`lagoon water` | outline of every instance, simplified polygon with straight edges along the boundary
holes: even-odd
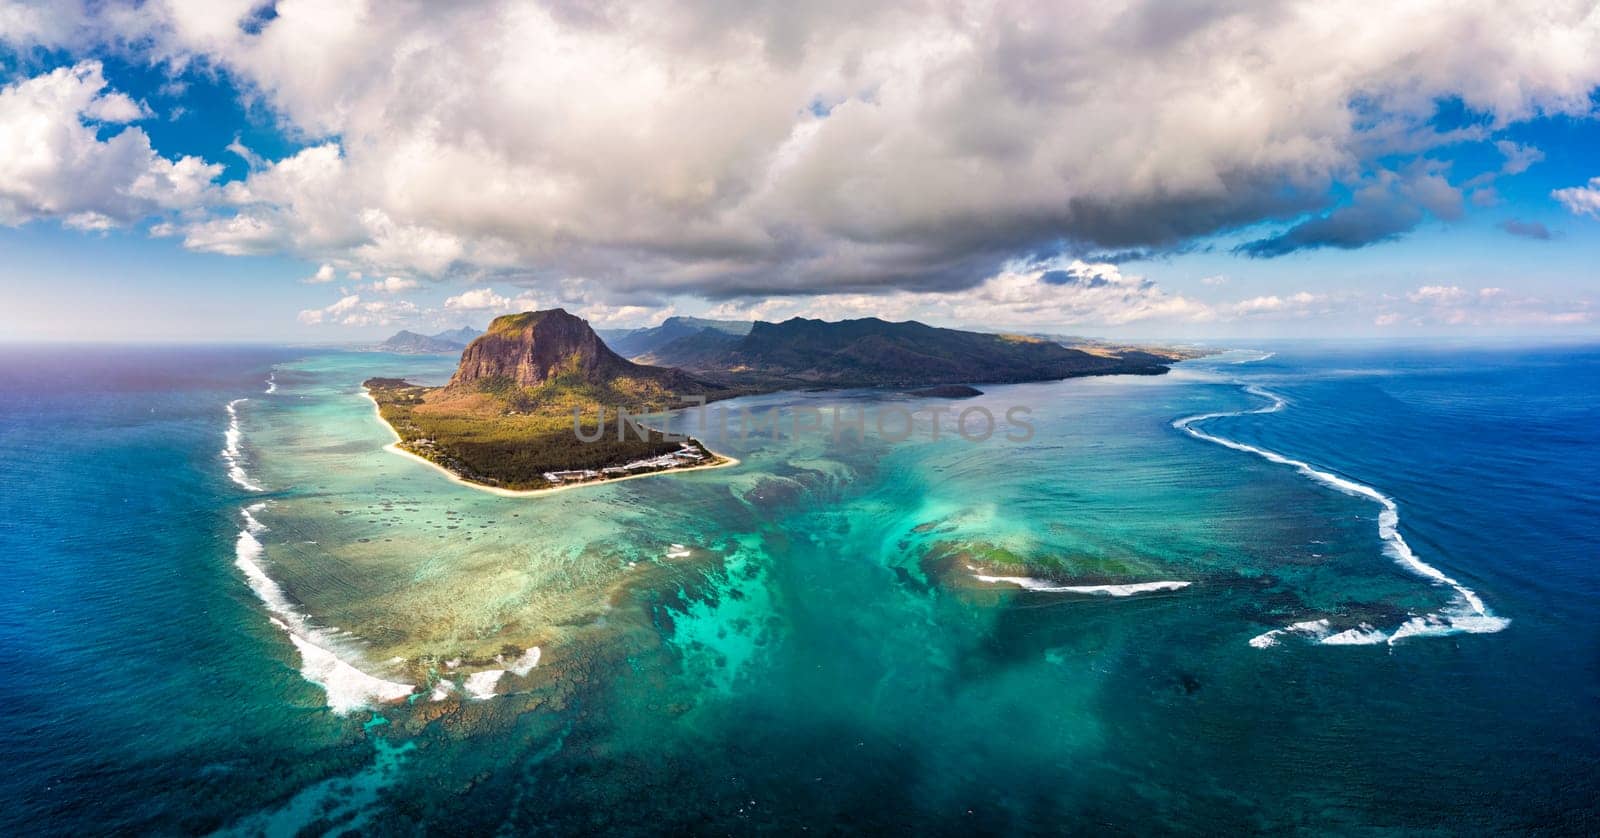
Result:
[[[961,440],[947,416],[936,441],[926,420],[912,439],[706,439],[740,465],[523,498],[493,497],[394,454],[358,383],[374,374],[441,382],[454,360],[291,348],[4,348],[0,354],[0,646],[9,687],[1,800],[18,834],[136,831],[299,834],[531,831],[1153,831],[1402,833],[1600,830],[1600,488],[1600,349],[1285,345],[1185,362],[1173,374],[999,386],[955,407],[1029,407],[1035,435],[1025,443]],[[929,408],[890,393],[784,393],[742,400],[736,408]]]

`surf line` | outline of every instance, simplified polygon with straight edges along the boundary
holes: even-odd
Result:
[[[370,709],[374,704],[398,702],[416,691],[413,685],[383,679],[359,668],[360,656],[338,630],[313,626],[310,617],[298,610],[283,589],[267,572],[264,566],[264,547],[258,537],[266,529],[254,515],[267,507],[264,501],[240,509],[245,524],[236,537],[235,562],[249,587],[269,612],[269,621],[287,635],[301,657],[301,678],[323,688],[326,705],[337,715],[343,716],[357,710]]]
[[[229,420],[228,425],[224,432],[225,447],[221,452],[222,457],[228,466],[227,472],[230,480],[240,487],[251,492],[261,492],[266,491],[250,477],[244,466],[244,457],[241,445],[242,435],[238,406],[249,399],[239,398],[227,403],[226,410]]]
[[[1405,637],[1453,634],[1458,632],[1490,633],[1502,630],[1511,621],[1493,614],[1475,592],[1418,557],[1398,530],[1399,510],[1396,501],[1372,487],[1316,468],[1308,463],[1265,449],[1217,436],[1194,426],[1216,418],[1276,413],[1284,409],[1287,403],[1281,396],[1254,385],[1244,386],[1245,392],[1269,400],[1268,405],[1248,410],[1199,414],[1174,420],[1172,426],[1197,439],[1258,456],[1275,464],[1290,466],[1315,481],[1347,494],[1367,499],[1379,504],[1378,533],[1387,555],[1412,573],[1453,590],[1460,604],[1455,613],[1433,614],[1412,617],[1389,635],[1365,624],[1336,634],[1313,629],[1326,629],[1326,621],[1314,621],[1267,632],[1252,639],[1250,645],[1260,648],[1276,645],[1278,638],[1288,634],[1304,635],[1329,645],[1360,645],[1386,642],[1390,644]]]
[[[1125,597],[1148,592],[1173,591],[1188,587],[1192,583],[1185,581],[1161,581],[1125,584],[1073,585],[1062,585],[1048,581],[1029,577],[983,575],[977,572],[977,568],[967,565],[968,569],[976,580],[986,583],[1005,583],[1031,591],[1047,593],[1069,593],[1118,597]]]

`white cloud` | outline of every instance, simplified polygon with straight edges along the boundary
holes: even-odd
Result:
[[[383,274],[506,273],[590,277],[615,289],[735,295],[820,288],[844,294],[896,287],[949,292],[981,281],[1014,257],[1063,240],[1109,247],[1176,244],[1214,231],[1324,208],[1334,182],[1360,189],[1386,156],[1416,156],[1441,143],[1488,140],[1493,129],[1540,114],[1586,115],[1600,74],[1600,12],[1583,4],[1541,6],[1485,0],[1194,5],[1179,15],[1155,0],[1059,7],[982,0],[946,9],[917,0],[880,4],[680,4],[651,0],[614,7],[282,1],[260,26],[239,27],[256,3],[173,3],[95,4],[91,16],[6,4],[16,22],[2,38],[28,45],[130,44],[176,64],[200,59],[224,70],[280,118],[288,134],[321,142],[280,161],[261,163],[211,216],[182,224],[186,245],[226,253],[286,252]],[[1419,176],[1408,199],[1446,219],[1460,212],[1454,187],[1440,174]],[[1428,124],[1438,100],[1455,97],[1486,124],[1440,134]],[[1509,171],[1532,160],[1530,150],[1503,150]],[[130,103],[106,103],[109,116],[128,116]],[[1385,236],[1402,234],[1405,219],[1390,219]]]
[[[323,323],[340,318],[354,310],[361,302],[359,295],[346,295],[336,302],[321,309],[302,310],[297,317],[301,323],[310,325]]]
[[[1178,295],[1169,294],[1144,277],[1125,275],[1116,265],[1065,259],[1049,260],[1013,263],[980,284],[960,291],[829,294],[800,298],[778,298],[752,304],[726,303],[712,308],[708,316],[776,320],[799,316],[833,319],[875,317],[893,320],[911,319],[989,329],[999,328],[1048,330],[1077,326],[1119,326],[1142,321],[1203,322],[1218,317],[1212,306]]]
[[[366,287],[370,290],[377,293],[392,294],[407,290],[418,288],[421,284],[415,279],[394,276],[389,276],[379,280],[375,281]]]
[[[539,309],[538,302],[530,292],[524,292],[512,299],[500,294],[488,287],[472,289],[446,299],[444,305],[445,311],[507,313]]]
[[[1550,194],[1570,212],[1576,215],[1586,215],[1600,219],[1600,177],[1593,177],[1586,186],[1572,187],[1555,190]]]
[[[385,326],[422,315],[423,311],[412,302],[401,300],[383,300],[365,301],[357,294],[347,294],[334,303],[320,309],[301,310],[297,318],[304,325],[334,324],[352,327]]]
[[[1563,326],[1584,325],[1594,322],[1594,312],[1588,300],[1548,300],[1533,296],[1518,295],[1499,287],[1483,287],[1475,291],[1455,286],[1420,286],[1404,298],[1415,306],[1406,321],[1414,325],[1440,325],[1470,327],[1497,326]],[[1377,325],[1389,326],[1402,321],[1401,314],[1385,313],[1378,318]]]
[[[148,116],[148,110],[121,93],[109,90],[98,61],[85,61],[0,88],[0,224],[14,225],[52,217],[78,229],[101,230],[128,224],[156,214],[195,207],[215,197],[214,179],[221,174],[221,167],[191,156],[169,159],[156,153],[143,130],[134,126],[114,128]]]
[[[1355,301],[1339,299],[1329,295],[1303,291],[1289,295],[1262,295],[1218,307],[1222,312],[1235,318],[1304,318],[1331,313]]]
[[[466,311],[502,310],[510,306],[510,299],[498,294],[490,288],[476,288],[446,299],[444,306],[447,310]]]
[[[1200,280],[1203,285],[1214,287],[1224,285],[1229,281],[1227,276],[1223,275],[1213,275],[1204,277]]]
[[[1457,286],[1422,286],[1407,294],[1407,299],[1414,303],[1436,305],[1453,305],[1462,303],[1470,298],[1472,294]]]
[[[334,266],[324,262],[313,275],[302,280],[304,284],[323,284],[333,282],[336,278],[336,272]]]

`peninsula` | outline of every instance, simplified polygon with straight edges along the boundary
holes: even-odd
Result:
[[[457,370],[445,387],[423,387],[401,379],[372,378],[363,383],[380,416],[398,436],[397,449],[439,466],[465,482],[504,491],[531,492],[677,470],[714,467],[733,463],[690,438],[672,436],[638,423],[615,418],[619,406],[637,415],[680,407],[686,397],[722,398],[736,393],[703,382],[681,371],[628,362],[609,349],[584,320],[559,309],[501,316],[465,348]]]
[[[371,378],[363,386],[399,439],[395,449],[434,464],[462,481],[501,492],[532,492],[671,471],[716,467],[734,462],[691,438],[672,436],[617,414],[620,407],[636,417],[704,401],[791,388],[912,387],[911,395],[926,398],[963,398],[981,394],[969,382],[1019,382],[1114,374],[1160,375],[1187,351],[1127,346],[1070,347],[1046,337],[971,332],[868,318],[834,323],[796,318],[780,323],[749,323],[672,318],[659,327],[611,334],[611,341],[635,354],[632,361],[617,352],[586,321],[559,308],[498,317],[463,349],[457,371],[443,387],[424,387],[401,379]]]

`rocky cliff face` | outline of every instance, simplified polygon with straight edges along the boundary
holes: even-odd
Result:
[[[448,387],[477,389],[483,383],[510,384],[521,387],[538,387],[556,380],[566,383],[608,384],[619,378],[651,381],[680,392],[697,392],[698,382],[677,370],[640,365],[629,362],[608,348],[586,321],[559,308],[499,317],[493,321],[486,332],[468,345]]]

